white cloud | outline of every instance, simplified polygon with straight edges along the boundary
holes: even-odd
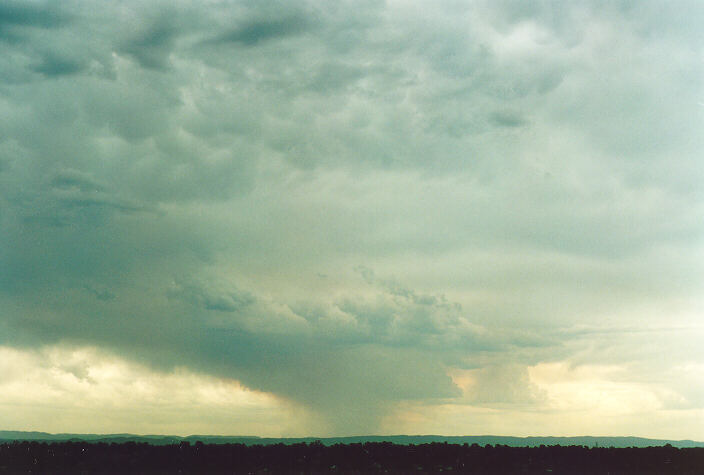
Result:
[[[39,430],[52,432],[97,433],[170,433],[181,435],[204,433],[281,436],[296,434],[305,423],[299,419],[303,411],[272,395],[246,389],[235,381],[216,378],[179,368],[167,373],[129,362],[91,347],[72,348],[63,346],[49,347],[39,351],[20,350],[5,346],[0,348],[0,405],[3,409],[0,425],[9,429]]]

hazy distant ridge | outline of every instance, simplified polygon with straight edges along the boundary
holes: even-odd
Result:
[[[671,440],[634,437],[599,437],[589,436],[567,437],[519,437],[486,435],[482,436],[460,436],[414,435],[334,437],[318,438],[314,437],[296,438],[265,438],[253,436],[228,436],[192,435],[184,437],[169,435],[100,434],[76,434],[66,433],[54,434],[42,432],[8,431],[0,431],[0,441],[77,441],[100,442],[145,442],[157,445],[175,444],[185,441],[192,443],[199,441],[212,444],[239,443],[247,445],[295,444],[295,443],[320,441],[325,445],[388,441],[397,444],[421,444],[435,442],[445,442],[455,444],[467,444],[522,446],[557,445],[567,446],[574,445],[593,447],[637,447],[660,446],[667,444],[680,448],[693,447],[704,447],[704,442],[688,440]]]

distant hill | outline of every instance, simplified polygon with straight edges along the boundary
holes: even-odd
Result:
[[[155,445],[167,445],[185,442],[194,443],[198,441],[209,444],[231,444],[262,445],[308,443],[319,441],[325,445],[362,443],[367,442],[390,442],[401,445],[423,444],[435,442],[455,444],[504,445],[515,447],[533,447],[543,445],[550,446],[559,445],[563,446],[610,447],[642,447],[671,445],[678,448],[697,447],[704,447],[704,442],[688,440],[671,440],[634,437],[596,437],[590,436],[568,437],[520,437],[484,435],[478,436],[403,435],[382,436],[378,435],[346,437],[336,437],[318,438],[314,437],[296,438],[267,438],[252,436],[231,436],[191,435],[186,437],[167,435],[101,434],[80,434],[66,433],[54,434],[42,432],[8,431],[0,431],[0,442],[19,441],[42,441],[46,442],[75,441],[115,443],[136,442],[144,442]]]

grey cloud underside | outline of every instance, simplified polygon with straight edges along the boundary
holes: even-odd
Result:
[[[302,33],[310,29],[311,23],[305,16],[293,16],[292,17],[275,20],[250,20],[230,31],[210,40],[210,43],[240,43],[246,46],[253,46],[269,40],[283,39],[290,36]]]
[[[637,9],[614,3],[493,2],[387,5],[382,3],[224,2],[206,7],[190,2],[99,4],[5,3],[0,7],[0,309],[0,332],[3,344],[33,346],[62,342],[99,345],[165,370],[181,364],[280,395],[325,413],[337,429],[369,431],[398,400],[447,401],[459,397],[447,368],[477,368],[485,386],[470,397],[476,404],[536,402],[542,397],[525,382],[525,365],[555,360],[630,362],[644,379],[659,379],[677,361],[702,362],[701,353],[676,351],[678,336],[664,337],[656,343],[666,357],[649,371],[638,365],[643,334],[612,329],[655,325],[667,317],[696,328],[702,307],[702,161],[704,113],[701,8],[698,4],[645,2]],[[585,321],[618,337],[576,331]],[[692,406],[704,403],[699,392],[691,391]]]
[[[165,13],[163,17],[157,19],[143,31],[128,39],[122,46],[121,51],[129,55],[133,58],[144,68],[159,70],[166,70],[169,64],[168,57],[174,47],[174,42],[178,34],[178,26]]]
[[[136,308],[125,301],[136,297],[105,295],[90,289],[71,289],[60,295],[47,297],[50,302],[33,306],[32,313],[16,320],[8,319],[15,344],[33,345],[56,342],[104,345],[163,370],[182,365],[227,378],[236,378],[251,388],[275,393],[313,408],[331,419],[336,430],[368,430],[376,425],[382,409],[398,399],[433,399],[457,396],[458,391],[444,371],[445,357],[432,354],[433,342],[416,347],[415,340],[403,327],[426,324],[426,315],[403,316],[412,321],[396,323],[402,328],[397,330],[364,321],[338,322],[329,315],[287,311],[280,315],[275,307],[259,302],[251,295],[234,290],[220,296],[194,283],[184,284],[176,283],[166,297],[155,304],[149,304],[149,295],[138,296],[142,307]],[[71,307],[60,304],[67,297],[73,301]],[[377,312],[390,312],[387,307]]]
[[[16,26],[49,28],[53,28],[65,25],[69,19],[68,15],[49,2],[40,2],[34,3],[9,1],[0,6],[0,24],[6,27]]]

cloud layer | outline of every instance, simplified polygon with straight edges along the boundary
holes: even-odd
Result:
[[[694,340],[702,335],[704,248],[703,244],[704,118],[702,7],[697,4],[558,2],[346,2],[124,2],[107,5],[71,2],[10,2],[0,8],[0,317],[0,344],[8,351],[31,352],[59,348],[103,352],[162,376],[181,368],[199,377],[234,381],[320,416],[321,426],[290,428],[348,435],[398,427],[421,432],[430,425],[403,425],[417,408],[455,408],[461,420],[477,408],[500,408],[496,417],[549,407],[567,413],[574,408],[552,405],[560,379],[583,381],[581,367],[612,368],[592,374],[609,383],[647,387],[655,402],[641,405],[647,411],[702,411],[704,391],[693,379],[704,359]],[[704,437],[683,423],[680,437]]]

